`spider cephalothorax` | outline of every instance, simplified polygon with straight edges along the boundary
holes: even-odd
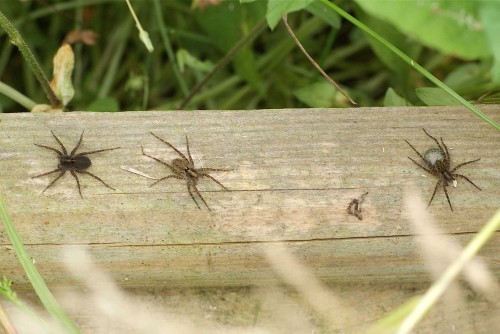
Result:
[[[51,171],[34,176],[31,178],[36,178],[58,172],[61,173],[41,192],[44,192],[68,171],[72,174],[76,181],[80,196],[83,198],[78,177],[76,173],[86,174],[96,179],[112,190],[116,190],[107,184],[101,179],[95,175],[86,170],[91,166],[91,160],[86,156],[88,155],[105,151],[118,149],[119,147],[97,150],[75,154],[81,143],[83,138],[83,131],[78,142],[74,149],[68,155],[66,148],[53,132],[51,131],[53,136],[60,146],[62,151],[55,148],[39,144],[34,145],[51,150],[57,153],[59,161],[57,168]]]
[[[454,211],[446,188],[451,182],[455,188],[457,184],[457,178],[461,178],[464,179],[478,189],[481,190],[477,185],[472,182],[469,178],[463,175],[455,173],[459,168],[467,164],[479,161],[481,158],[459,164],[452,169],[450,168],[451,159],[446,145],[441,136],[441,145],[438,140],[429,134],[423,129],[424,133],[432,139],[434,140],[438,147],[431,148],[425,151],[424,154],[419,153],[412,144],[405,140],[408,144],[419,156],[424,162],[426,166],[422,166],[413,159],[409,157],[408,158],[420,167],[429,173],[435,176],[439,179],[435,186],[434,191],[428,205],[430,205],[434,197],[439,186],[442,185],[445,194],[451,210]]]
[[[157,180],[151,186],[155,185],[161,181],[171,178],[181,179],[186,181],[188,191],[191,197],[199,209],[201,209],[193,194],[193,190],[203,202],[209,211],[211,211],[210,207],[209,207],[196,186],[198,182],[201,178],[207,178],[215,182],[225,190],[230,190],[209,174],[209,172],[226,171],[230,171],[230,169],[200,168],[195,167],[190,151],[188,139],[186,135],[186,143],[188,156],[187,157],[171,144],[151,132],[151,134],[174,150],[180,157],[172,160],[170,164],[165,162],[164,161],[145,153],[143,148],[141,146],[142,153],[146,156],[153,159],[169,168],[173,173]]]

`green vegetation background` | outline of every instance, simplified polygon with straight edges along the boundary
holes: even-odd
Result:
[[[73,45],[76,58],[74,75],[75,97],[69,106],[69,110],[104,111],[137,110],[175,110],[189,92],[237,42],[249,34],[256,25],[265,20],[276,27],[272,30],[266,25],[256,33],[255,39],[248,44],[197,93],[185,109],[242,109],[320,107],[350,107],[348,100],[323,78],[296,46],[280,20],[280,6],[303,8],[288,15],[290,25],[305,48],[326,72],[346,89],[359,106],[442,104],[455,103],[433,87],[427,80],[359,30],[317,1],[307,0],[288,1],[274,0],[239,1],[235,0],[144,0],[131,2],[144,29],[148,32],[155,49],[150,54],[139,39],[136,26],[124,0],[27,1],[2,1],[1,9],[20,31],[41,64],[47,76],[51,77],[53,56],[69,32],[86,30],[96,34],[94,46],[78,42]],[[495,101],[495,92],[498,88],[495,61],[495,44],[487,38],[496,31],[495,19],[487,19],[499,10],[494,2],[404,1],[360,1],[335,1],[339,7],[346,10],[383,36],[468,100]],[[5,33],[0,33],[0,81],[39,103],[48,103],[33,74]],[[3,112],[27,111],[11,97],[0,94],[0,107]]]

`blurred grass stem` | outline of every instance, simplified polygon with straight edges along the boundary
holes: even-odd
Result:
[[[7,33],[12,43],[18,47],[23,57],[30,67],[41,85],[51,104],[52,108],[61,108],[63,107],[61,102],[56,96],[54,92],[51,88],[48,80],[33,54],[24,40],[20,34],[17,30],[4,14],[0,10],[0,25]]]

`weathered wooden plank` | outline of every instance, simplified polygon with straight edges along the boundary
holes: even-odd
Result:
[[[451,212],[441,190],[430,207],[441,228],[463,242],[470,238],[500,205],[500,134],[462,107],[420,108],[311,109],[299,110],[157,112],[34,114],[0,114],[0,178],[2,195],[19,232],[49,284],[69,281],[57,261],[60,250],[67,244],[88,244],[99,263],[125,285],[184,286],[233,285],[268,282],[274,277],[262,255],[262,248],[267,242],[284,241],[324,279],[334,281],[421,281],[426,276],[413,248],[411,227],[402,212],[402,194],[407,185],[416,184],[427,201],[437,181],[417,168],[407,157],[416,155],[403,140],[408,140],[422,151],[433,145],[422,131],[424,127],[451,147],[452,165],[481,157],[481,161],[460,170],[481,187],[482,192],[460,180],[457,188],[448,190],[456,211]],[[192,201],[182,180],[171,179],[149,188],[153,181],[119,169],[125,165],[159,178],[170,173],[167,168],[141,154],[141,145],[150,154],[168,161],[177,157],[174,152],[151,135],[151,130],[185,152],[185,134],[189,136],[195,163],[206,167],[233,168],[232,172],[212,174],[232,191],[226,192],[205,180],[199,187],[213,211],[199,210]],[[53,177],[30,178],[56,167],[58,161],[52,152],[36,147],[33,143],[57,146],[49,131],[54,131],[70,150],[75,145],[81,132],[85,129],[82,152],[121,145],[121,149],[92,155],[93,166],[89,169],[117,190],[112,191],[90,177],[81,176],[83,199],[79,198],[74,179],[67,174],[45,193],[40,194]],[[7,250],[0,254],[0,272],[21,283],[25,281],[4,232],[0,231],[0,247]],[[348,202],[368,191],[361,221],[346,213]],[[498,260],[500,232],[482,255]],[[497,106],[482,106],[483,110],[499,123],[500,115]],[[500,274],[497,264],[492,270]]]

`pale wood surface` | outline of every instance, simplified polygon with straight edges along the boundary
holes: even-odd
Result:
[[[315,109],[299,110],[156,112],[33,114],[0,114],[0,176],[1,192],[16,227],[39,269],[50,284],[70,281],[57,258],[65,244],[88,245],[96,261],[118,281],[127,286],[195,286],[242,285],[274,281],[275,277],[262,255],[262,247],[270,242],[283,241],[322,278],[329,281],[423,281],[427,276],[413,246],[412,229],[402,210],[403,193],[408,185],[415,184],[427,202],[437,181],[407,159],[416,155],[403,140],[408,139],[421,152],[434,145],[420,128],[424,128],[451,147],[452,165],[480,157],[481,161],[459,170],[484,189],[480,192],[460,179],[457,188],[448,190],[456,212],[450,211],[441,189],[430,208],[441,228],[464,245],[500,205],[500,133],[462,107],[414,108]],[[189,136],[192,154],[198,166],[234,169],[213,175],[232,191],[226,193],[208,181],[201,182],[199,188],[213,211],[199,210],[192,201],[182,180],[171,179],[150,188],[151,180],[122,170],[119,166],[128,166],[157,177],[168,175],[168,169],[141,154],[140,145],[150,154],[168,161],[177,157],[173,151],[150,135],[151,130],[185,153],[185,134]],[[79,197],[74,180],[68,173],[44,194],[40,193],[54,176],[31,179],[35,175],[54,169],[57,163],[55,154],[32,144],[57,145],[49,130],[57,134],[69,150],[73,148],[81,132],[85,130],[81,151],[121,146],[119,150],[91,155],[93,165],[89,170],[118,190],[112,191],[90,177],[81,176],[83,200]],[[4,231],[0,229],[0,272],[21,285],[25,280]],[[491,269],[500,276],[500,232],[481,253],[491,260]],[[348,202],[367,191],[362,222],[346,213]],[[500,123],[499,106],[482,106],[482,110]]]

